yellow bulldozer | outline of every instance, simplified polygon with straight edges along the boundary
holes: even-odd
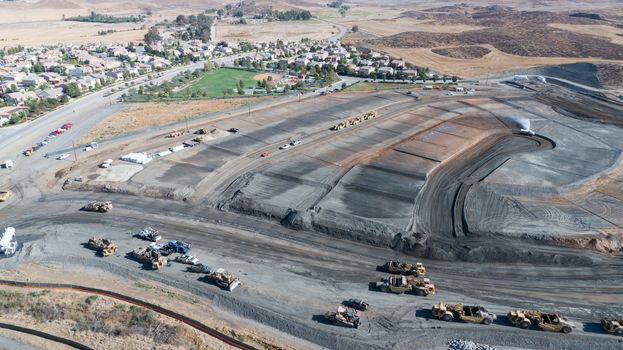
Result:
[[[82,208],[82,210],[86,211],[95,212],[99,212],[104,213],[109,211],[112,210],[112,203],[109,201],[99,202],[95,202],[95,201],[89,203]]]
[[[491,313],[482,306],[470,306],[459,304],[453,304],[455,305],[439,303],[441,304],[434,304],[432,308],[433,316],[444,321],[451,321],[456,317],[465,322],[470,323],[481,323],[489,326],[497,317],[495,314]]]
[[[104,257],[112,255],[117,252],[118,249],[116,245],[112,240],[100,238],[93,237],[89,239],[87,244],[90,248],[97,251]]]
[[[520,328],[525,329],[529,328],[534,323],[536,323],[538,327],[545,331],[561,332],[566,334],[571,332],[573,327],[570,322],[558,313],[544,313],[538,310],[533,311],[523,310],[512,310],[507,315],[509,323]]]
[[[613,334],[619,336],[623,336],[623,319],[610,319],[606,318],[601,321],[601,324],[604,330],[608,333]]]
[[[404,263],[397,261],[388,261],[383,265],[382,270],[392,274],[410,275],[421,276],[426,276],[426,269],[421,262],[416,262],[415,264],[404,262]]]

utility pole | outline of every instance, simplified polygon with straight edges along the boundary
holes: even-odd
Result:
[[[72,141],[73,150],[74,156],[74,161],[77,162],[77,155],[76,150],[75,141]]]
[[[248,117],[252,116],[251,115],[251,107],[249,102],[247,103],[248,109]]]
[[[186,113],[185,112],[184,118],[185,117],[186,133],[190,133],[188,123],[188,117]]]

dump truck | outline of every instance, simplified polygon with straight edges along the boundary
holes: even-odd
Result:
[[[156,230],[151,227],[146,227],[134,234],[134,236],[139,238],[153,242],[157,242],[158,241],[162,238],[158,230]]]
[[[91,237],[88,242],[87,246],[92,249],[97,251],[99,253],[104,257],[112,255],[117,252],[118,249],[116,245],[112,240],[101,238]]]
[[[11,197],[12,193],[12,192],[8,190],[6,191],[0,191],[0,202],[3,202],[7,200]]]
[[[105,201],[101,202],[93,201],[94,202],[90,202],[81,209],[85,211],[95,212],[99,212],[104,213],[110,211],[113,207],[111,202],[109,201]]]
[[[142,247],[144,248],[139,248],[133,251],[132,254],[136,259],[147,264],[151,264],[151,268],[155,270],[159,269],[165,266],[168,262],[166,257],[162,256],[159,251],[151,247]]]
[[[612,319],[606,318],[601,321],[601,324],[604,330],[608,333],[613,334],[619,336],[623,336],[623,319]]]
[[[383,265],[382,270],[392,274],[409,275],[422,276],[426,275],[426,270],[421,262],[417,262],[414,264],[408,263],[406,262],[402,263],[398,261],[389,261]]]
[[[206,274],[205,278],[208,282],[212,282],[221,288],[229,290],[231,293],[234,289],[241,284],[240,280],[232,274],[228,272],[221,268],[219,268],[207,274]]]
[[[360,311],[356,310],[348,309],[342,306],[338,306],[336,312],[327,312],[325,315],[325,319],[333,324],[345,327],[358,328],[360,324]]]
[[[571,333],[573,326],[563,317],[557,313],[544,313],[538,310],[534,311],[522,310],[512,310],[507,315],[509,323],[520,328],[525,329],[529,327],[535,322],[539,328],[546,331],[550,331],[566,333]]]
[[[481,306],[473,306],[458,304],[453,305],[449,304],[440,303],[433,305],[432,310],[433,316],[444,321],[451,321],[456,317],[465,322],[470,323],[481,323],[489,326],[497,317],[495,314],[491,313]]]
[[[407,292],[413,292],[418,295],[423,296],[434,295],[436,291],[435,285],[431,283],[430,279],[426,278],[416,278],[411,276],[397,275],[393,275],[382,279],[380,282],[375,283],[377,287],[380,291],[389,292],[397,294],[401,294]]]

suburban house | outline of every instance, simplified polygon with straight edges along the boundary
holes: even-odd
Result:
[[[38,97],[34,92],[28,91],[21,91],[19,92],[9,93],[4,95],[4,97],[5,101],[11,104],[16,106],[21,104],[28,99],[38,99]]]
[[[58,99],[62,98],[64,95],[63,88],[59,87],[57,88],[51,88],[43,90],[37,93],[38,98]]]

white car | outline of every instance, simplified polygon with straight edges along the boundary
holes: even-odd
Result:
[[[175,259],[175,261],[186,264],[194,265],[198,263],[198,258],[194,256],[185,254],[183,255],[177,256]]]
[[[279,148],[279,149],[284,150],[289,148],[292,146],[289,144],[285,144],[280,147]]]
[[[64,153],[66,154],[62,154],[56,158],[58,159],[56,160],[62,160],[66,159],[70,157],[70,154]]]
[[[299,140],[292,140],[290,144],[291,146],[295,146],[300,144],[302,142]]]

